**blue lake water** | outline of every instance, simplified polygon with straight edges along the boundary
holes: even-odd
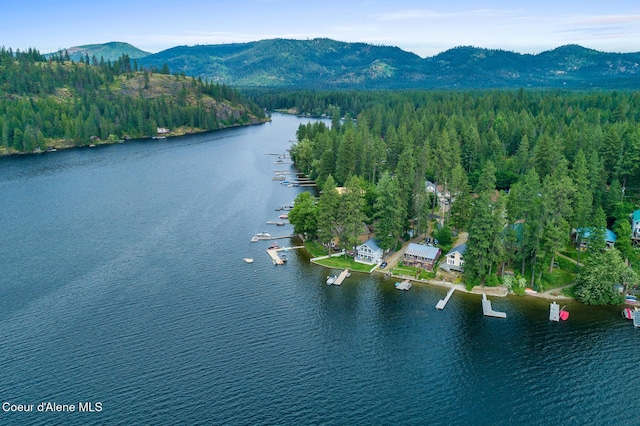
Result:
[[[290,146],[298,125],[309,120],[276,114],[272,123],[165,140],[143,141],[0,159],[0,403],[34,405],[32,413],[0,411],[0,424],[123,424],[417,424],[547,425],[552,424],[637,424],[640,402],[634,395],[635,376],[640,360],[640,330],[621,318],[620,308],[587,307],[569,302],[569,322],[549,323],[548,302],[515,297],[492,299],[494,309],[507,312],[507,319],[483,318],[479,295],[455,294],[443,312],[434,307],[447,290],[417,284],[408,292],[395,291],[394,282],[377,275],[353,274],[340,288],[324,284],[329,270],[311,264],[303,251],[288,252],[289,263],[275,267],[265,251],[269,242],[249,242],[257,231],[289,235],[291,228],[264,224],[279,217],[274,207],[290,203],[303,188],[287,188],[271,180],[275,170],[288,170],[292,166],[275,164],[276,156]],[[37,412],[37,406],[44,401],[76,408],[74,412]],[[93,412],[78,412],[80,402],[85,411],[91,401]],[[244,256],[256,259],[252,265],[243,262]]]

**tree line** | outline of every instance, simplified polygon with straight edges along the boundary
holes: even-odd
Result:
[[[322,189],[317,215],[323,215],[324,185],[359,185],[363,213],[376,227],[381,248],[393,248],[411,226],[422,233],[429,213],[434,213],[439,199],[451,203],[442,220],[446,227],[469,231],[468,251],[465,257],[465,280],[474,284],[491,283],[497,281],[496,272],[509,265],[523,274],[529,272],[532,286],[541,285],[542,270],[553,271],[556,253],[568,243],[571,229],[594,229],[589,243],[595,252],[604,247],[604,229],[613,229],[618,235],[616,249],[627,264],[635,264],[638,255],[631,245],[629,215],[636,207],[640,189],[640,94],[636,92],[576,92],[519,90],[514,91],[439,92],[427,91],[386,92],[360,92],[357,96],[363,108],[356,110],[342,109],[343,105],[329,102],[347,98],[347,94],[328,94],[320,104],[332,118],[331,125],[320,122],[300,126],[291,155],[297,167],[319,183]],[[289,106],[303,106],[322,98],[321,92],[299,105],[300,93],[291,93]],[[425,186],[427,179],[440,189],[441,197],[435,197]],[[328,236],[330,232],[320,220],[316,234]],[[343,104],[354,105],[355,100]]]

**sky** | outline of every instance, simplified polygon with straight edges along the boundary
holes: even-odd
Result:
[[[463,0],[432,1],[404,0],[351,0],[345,1],[263,0],[23,0],[11,2],[0,28],[0,45],[22,50],[32,47],[44,54],[68,47],[117,41],[127,42],[143,50],[155,53],[175,46],[205,44],[239,43],[274,38],[310,39],[321,37],[348,42],[362,42],[379,45],[396,46],[424,57],[433,56],[452,47],[467,46],[507,50],[523,53],[539,53],[562,45],[575,44],[606,52],[640,52],[640,1],[636,0],[497,0],[485,1]]]

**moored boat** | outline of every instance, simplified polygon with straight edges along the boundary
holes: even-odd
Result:
[[[331,275],[327,277],[326,283],[327,285],[331,285],[336,281],[337,277],[337,275]]]
[[[254,261],[254,259],[252,258],[243,258],[243,260],[247,263],[253,263]]]

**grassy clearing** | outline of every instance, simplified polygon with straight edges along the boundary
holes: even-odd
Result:
[[[427,271],[421,268],[405,266],[401,263],[397,266],[392,269],[392,274],[397,275],[403,275],[413,277],[419,279],[431,279],[435,278],[435,272]]]
[[[316,261],[317,264],[328,267],[339,269],[343,269],[348,268],[353,271],[369,273],[373,266],[355,262],[352,257],[339,256],[337,257],[333,257]]]

